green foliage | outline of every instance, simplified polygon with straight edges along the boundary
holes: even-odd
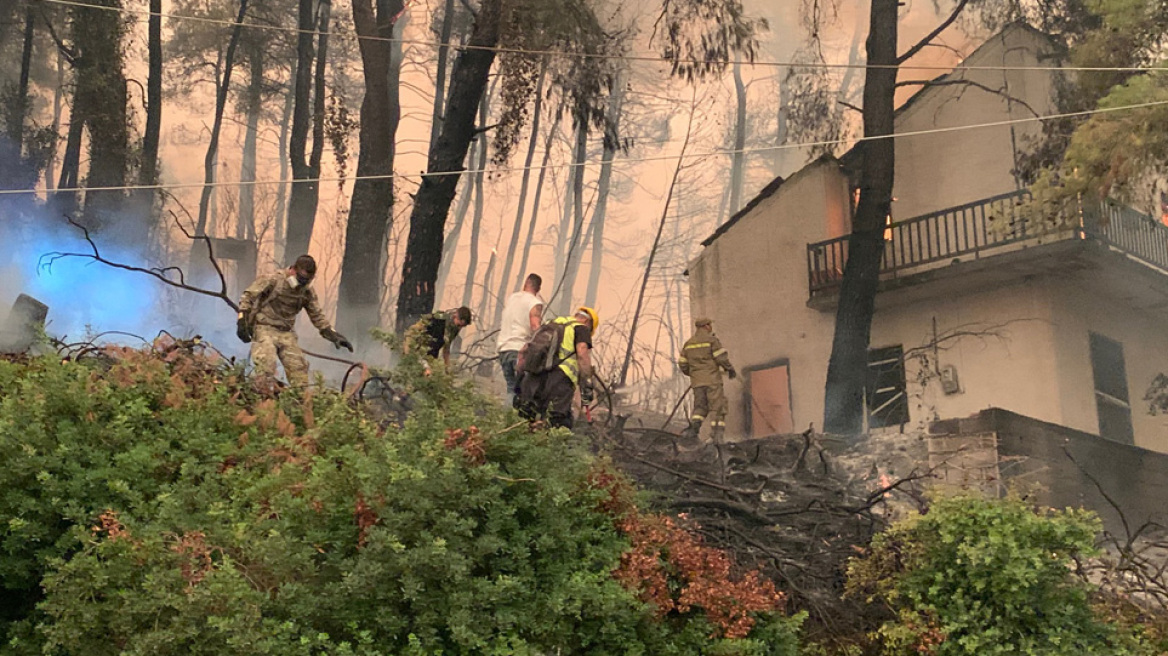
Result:
[[[1076,0],[1085,4],[1074,12],[1084,33],[1075,41],[1070,54],[1070,64],[1080,67],[1152,67],[1156,72],[1139,75],[1123,70],[1080,72],[1066,91],[1060,91],[1060,112],[1102,111],[1085,118],[1069,118],[1047,123],[1047,142],[1039,147],[1033,162],[1044,168],[1033,172],[1024,164],[1022,174],[1035,180],[1033,189],[1039,202],[1034,208],[1049,216],[1058,213],[1077,216],[1078,201],[1111,197],[1129,201],[1134,189],[1151,172],[1162,169],[1168,162],[1168,141],[1159,127],[1168,115],[1165,105],[1140,106],[1168,101],[1162,45],[1164,33],[1168,32],[1168,5],[1150,0]]]
[[[714,626],[699,613],[661,618],[613,576],[629,543],[601,507],[609,492],[592,484],[592,457],[567,431],[532,432],[509,411],[455,383],[437,366],[428,376],[418,357],[406,355],[393,381],[413,394],[413,412],[401,427],[379,419],[341,394],[325,391],[273,399],[256,396],[236,373],[185,357],[164,359],[149,353],[117,351],[104,360],[62,363],[52,359],[0,365],[0,585],[26,601],[19,614],[0,625],[6,641],[0,653],[109,654],[610,654],[709,654],[745,656],[794,656],[799,619],[760,614],[748,637],[716,640]]]
[[[964,497],[937,500],[926,515],[909,518],[876,537],[867,556],[853,561],[849,569],[848,593],[881,600],[896,614],[896,619],[885,623],[877,635],[887,655],[931,653],[939,656],[1013,654],[1058,656],[1072,653],[1097,655],[1152,654],[1139,640],[1097,616],[1090,599],[1091,587],[1071,572],[1076,560],[1093,555],[1093,539],[1102,526],[1094,514],[1080,510],[1039,512],[1015,497],[1001,501]]]

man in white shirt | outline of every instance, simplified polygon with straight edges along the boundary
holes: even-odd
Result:
[[[519,351],[541,325],[544,303],[539,294],[542,284],[542,279],[538,274],[532,273],[527,276],[522,290],[509,296],[504,306],[497,346],[499,359],[506,383],[508,396],[513,402],[517,383],[516,363]]]

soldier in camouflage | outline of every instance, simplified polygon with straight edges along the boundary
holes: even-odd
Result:
[[[678,363],[680,370],[690,378],[695,398],[694,409],[690,425],[683,434],[689,437],[697,437],[704,420],[708,419],[711,427],[711,438],[720,443],[724,435],[727,404],[723,389],[722,370],[726,371],[730,379],[736,378],[737,374],[728,357],[728,353],[712,330],[712,320],[705,318],[695,319],[696,333],[685,344]]]
[[[295,320],[301,309],[306,310],[312,323],[324,338],[339,348],[347,348],[351,353],[354,347],[346,338],[334,330],[320,307],[318,298],[311,284],[316,272],[316,262],[310,255],[301,255],[290,268],[260,277],[242,293],[237,321],[237,336],[245,343],[251,343],[251,357],[255,374],[260,377],[275,378],[277,359],[282,363],[289,383],[292,387],[302,388],[308,386],[308,364],[294,331]]]

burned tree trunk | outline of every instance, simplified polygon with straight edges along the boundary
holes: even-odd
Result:
[[[562,114],[563,101],[553,114],[553,121],[548,132],[532,205],[532,215],[528,227],[514,288],[521,289],[525,276],[531,248],[539,218],[541,199],[549,163]]]
[[[733,216],[741,207],[741,195],[743,187],[745,163],[745,147],[747,112],[747,99],[745,86],[742,78],[740,64],[736,61],[733,66],[733,76],[736,95],[736,103],[734,135],[727,214]]]
[[[502,0],[485,0],[480,7],[468,44],[471,48],[461,52],[454,63],[446,112],[437,142],[430,149],[427,172],[418,190],[410,220],[410,226],[397,304],[397,331],[402,332],[424,314],[432,310],[434,302],[435,283],[442,253],[443,229],[469,145],[477,133],[475,122],[476,112],[485,92],[499,37]]]
[[[289,140],[294,104],[294,94],[289,92],[286,96],[282,114],[278,150],[278,156],[280,164],[280,171],[274,216],[273,239],[273,256],[276,261],[281,263],[284,259],[284,255],[289,187],[287,182],[290,164],[289,153]],[[291,75],[291,79],[295,80],[296,76],[297,64],[293,61]]]
[[[445,0],[443,19],[440,30],[435,77],[435,91],[433,101],[431,131],[429,142],[431,148],[437,142],[443,121],[446,92],[446,80],[448,72],[448,64],[450,44],[453,33],[453,28],[455,9],[455,0]]]
[[[623,108],[624,92],[623,76],[618,76],[610,100],[609,117],[598,183],[597,198],[592,220],[592,255],[588,283],[585,296],[585,304],[593,307],[596,303],[601,275],[604,249],[604,230],[611,184],[613,161],[620,144],[619,127]]]
[[[313,38],[315,29],[314,0],[299,0],[297,55],[295,70],[292,124],[289,142],[289,160],[291,165],[293,181],[288,204],[288,214],[285,226],[285,259],[294,258],[306,252],[311,232],[311,224],[314,219],[317,183],[307,157],[307,146],[312,116],[312,68],[314,57]]]
[[[853,435],[863,431],[864,396],[868,372],[868,349],[883,250],[885,225],[890,212],[894,179],[895,147],[891,138],[894,128],[894,100],[897,72],[897,0],[873,0],[867,44],[867,67],[863,96],[864,137],[859,199],[848,244],[848,257],[840,290],[835,330],[826,383],[824,429],[829,433]]]
[[[478,154],[473,176],[474,186],[474,209],[470,235],[470,249],[468,266],[463,290],[462,305],[467,307],[471,306],[478,263],[479,238],[485,206],[485,198],[484,177],[488,159],[488,140],[485,132],[480,132],[478,136]],[[489,116],[490,92],[480,102],[479,115],[479,122],[480,126],[486,125]]]
[[[535,84],[535,97],[532,118],[531,134],[522,174],[516,216],[507,250],[504,253],[505,264],[498,289],[498,301],[494,315],[493,326],[500,326],[504,302],[510,290],[509,288],[515,253],[518,248],[523,219],[526,208],[526,202],[534,158],[538,145],[542,114],[543,88],[549,62],[547,55],[541,59],[540,71]],[[525,275],[521,268],[520,274]]]
[[[619,386],[624,387],[628,381],[628,374],[631,366],[637,330],[654,261],[659,249],[664,228],[690,142],[696,109],[696,92],[691,102],[687,128],[665,201],[639,289],[638,296],[630,327],[627,346],[619,376]]]
[[[195,234],[200,235],[206,234],[209,207],[213,190],[218,146],[225,109],[229,91],[235,53],[237,48],[249,0],[240,0],[239,9],[223,61],[223,74],[217,93],[215,112],[210,138],[204,161],[204,185],[201,196]]]
[[[457,249],[462,230],[474,193],[474,175],[470,172],[461,174],[461,195],[458,195],[459,202],[454,211],[454,221],[448,237],[444,240],[440,264],[435,285],[435,293],[436,299],[441,299],[444,294]],[[467,161],[475,161],[478,145],[478,141],[474,140],[468,148]]]
[[[0,189],[33,188],[36,183],[25,166],[23,147],[24,122],[28,111],[28,90],[33,48],[34,26],[33,6],[30,2],[26,9],[19,77],[16,95],[5,109],[9,110],[5,119],[7,138],[0,138]]]
[[[264,54],[262,44],[253,43],[248,56],[250,74],[246,94],[245,114],[246,118],[245,136],[240,169],[239,207],[236,238],[254,240],[256,236],[255,195],[255,184],[257,173],[257,156],[259,119],[262,108],[264,75]]]
[[[569,173],[563,212],[561,217],[556,258],[555,273],[558,279],[554,291],[548,299],[548,306],[559,316],[569,315],[575,283],[576,264],[579,260],[578,247],[583,227],[583,181],[585,169],[587,142],[587,124],[581,119],[576,125],[572,166]]]
[[[118,216],[124,193],[120,188],[125,186],[129,160],[129,141],[127,99],[127,84],[124,71],[123,26],[120,10],[122,6],[120,0],[94,0],[92,8],[74,7],[73,31],[75,47],[79,54],[76,69],[76,93],[74,121],[82,120],[89,133],[89,168],[87,187],[105,190],[87,192],[84,211],[86,224],[92,228],[108,223]]]
[[[353,19],[357,35],[368,37],[359,41],[365,90],[360,116],[358,165],[346,231],[345,247],[339,286],[337,321],[339,329],[357,340],[363,340],[369,329],[380,324],[380,305],[384,274],[385,247],[393,218],[393,173],[396,135],[400,119],[399,84],[401,57],[401,42],[391,42],[395,26],[393,19],[403,10],[403,0],[378,0],[376,15],[370,0],[354,0]]]
[[[146,110],[147,117],[142,144],[142,160],[139,176],[139,185],[148,186],[157,185],[161,131],[163,58],[161,28],[161,0],[150,0],[150,16],[148,24],[148,66]],[[136,202],[139,211],[148,216],[151,211],[156,192],[152,189],[139,190]]]

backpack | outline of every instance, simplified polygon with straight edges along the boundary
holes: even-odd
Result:
[[[558,358],[559,347],[562,342],[567,323],[548,322],[539,327],[526,344],[526,350],[524,356],[524,372],[532,374],[541,374],[549,372],[557,368],[566,358]]]

